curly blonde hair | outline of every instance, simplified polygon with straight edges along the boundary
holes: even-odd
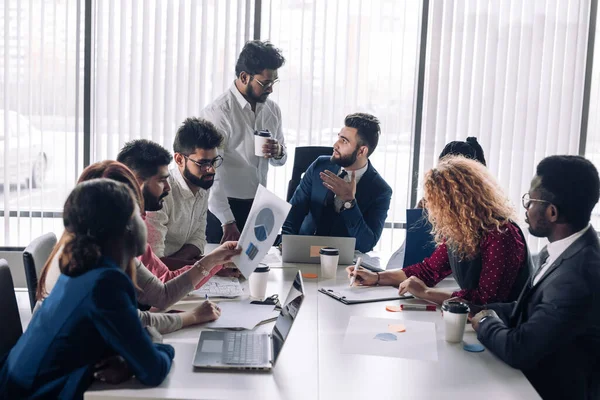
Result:
[[[460,156],[450,156],[441,160],[436,167],[426,173],[424,183],[424,198],[429,220],[432,224],[434,240],[437,244],[445,243],[462,259],[473,259],[479,251],[480,242],[487,233],[494,230],[501,231],[500,227],[510,220],[515,220],[516,214],[513,207],[494,178],[486,167],[479,162]]]

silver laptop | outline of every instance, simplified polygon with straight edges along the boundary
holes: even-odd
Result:
[[[210,369],[258,370],[271,370],[274,366],[291,329],[292,325],[303,302],[305,293],[300,270],[298,272],[271,334],[252,332],[203,331],[200,336],[193,363],[194,367]]]
[[[349,265],[353,263],[356,239],[352,237],[331,237],[303,235],[284,235],[282,237],[282,261],[285,263],[305,263],[316,264],[320,263],[320,249],[324,247],[333,247],[339,249],[339,264],[344,265]]]

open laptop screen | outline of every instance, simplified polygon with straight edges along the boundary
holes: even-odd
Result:
[[[288,335],[302,303],[305,295],[303,283],[300,270],[298,271],[294,281],[283,306],[272,333],[273,343],[273,363],[274,365],[280,353],[284,343]]]

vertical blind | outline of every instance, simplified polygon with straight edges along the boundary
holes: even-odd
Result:
[[[477,136],[484,150],[489,168],[497,178],[521,216],[525,215],[519,199],[528,189],[537,164],[543,157],[554,154],[577,154],[581,123],[585,69],[590,11],[590,2],[585,0],[522,1],[518,0],[505,1],[452,0],[430,2],[429,29],[427,44],[427,59],[420,161],[420,177],[437,162],[437,158],[446,142],[464,139],[469,136]],[[536,249],[540,243],[530,237],[529,243]]]
[[[254,20],[254,2],[250,0],[203,0],[136,0],[128,1],[109,0],[95,2],[93,39],[92,122],[92,162],[115,158],[123,144],[130,139],[145,138],[158,142],[171,151],[176,130],[186,117],[198,115],[201,109],[228,88],[235,77],[235,64],[238,54],[245,42],[250,39]]]
[[[34,238],[49,231],[62,232],[62,219],[52,218],[55,213],[61,212],[64,200],[72,187],[80,161],[77,146],[77,137],[81,132],[81,118],[82,56],[83,52],[79,3],[77,0],[3,0],[0,5],[0,207],[2,226],[0,233],[0,246],[25,246]]]
[[[332,146],[347,114],[355,112],[369,112],[380,119],[382,132],[378,147],[369,159],[395,192],[387,219],[390,223],[404,221],[410,182],[411,135],[413,123],[419,44],[419,27],[422,5],[420,1],[370,0],[334,0],[330,1],[308,0],[287,1],[283,0],[266,0],[262,2],[261,39],[269,40],[282,50],[287,62],[279,71],[281,82],[272,96],[282,109],[284,135],[291,156],[284,167],[269,169],[268,187],[284,199],[293,166],[294,147],[311,145]],[[386,251],[398,246],[404,235],[404,230],[385,229],[377,249]]]

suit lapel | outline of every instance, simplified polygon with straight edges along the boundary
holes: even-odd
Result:
[[[368,162],[368,167],[361,179],[357,184],[356,195],[355,195],[357,203],[362,210],[368,205],[373,198],[373,193],[369,193],[369,185],[375,176],[376,172],[369,160]]]
[[[318,172],[315,177],[313,177],[316,183],[316,192],[315,196],[319,201],[320,206],[321,204],[321,211],[324,207],[325,203],[328,191],[329,191],[323,184],[323,182],[319,174],[327,169],[337,175],[341,168],[339,165],[332,163],[328,163],[323,169],[323,170]],[[313,182],[313,187],[315,187],[314,184]]]
[[[522,308],[530,296],[536,289],[540,287],[544,280],[546,280],[564,261],[569,259],[577,254],[585,247],[595,242],[598,242],[598,238],[595,229],[591,225],[587,232],[564,251],[553,263],[540,279],[534,287],[533,282],[535,276],[533,273],[530,277],[527,284],[523,289],[520,295],[516,305],[511,315],[511,320],[518,317]]]

